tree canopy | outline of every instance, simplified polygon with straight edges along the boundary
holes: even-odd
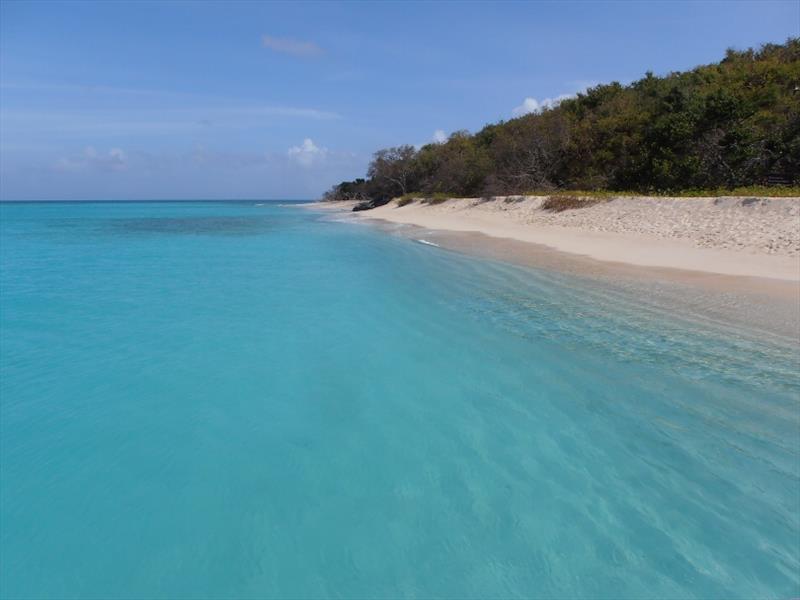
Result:
[[[377,151],[365,179],[339,183],[326,193],[325,200],[366,199],[376,205],[406,194],[468,196],[505,195],[560,189],[634,191],[643,193],[668,192],[699,188],[718,189],[771,183],[800,184],[800,38],[793,38],[782,44],[766,44],[758,50],[728,50],[721,62],[659,77],[650,73],[627,86],[616,82],[593,87],[548,109],[487,126],[474,134],[458,130],[445,142],[425,145],[418,149],[407,145]]]

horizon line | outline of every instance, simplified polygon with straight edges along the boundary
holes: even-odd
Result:
[[[131,203],[150,203],[187,202],[314,202],[318,199],[310,198],[237,198],[217,199],[199,198],[201,199],[187,198],[179,199],[82,199],[78,200],[70,199],[30,199],[26,200],[10,199],[0,199],[0,204],[5,203],[122,203],[126,202]]]

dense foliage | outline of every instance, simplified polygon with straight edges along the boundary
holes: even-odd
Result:
[[[712,189],[776,183],[797,185],[800,181],[800,39],[794,38],[781,45],[765,44],[760,50],[728,51],[722,62],[660,77],[650,74],[626,87],[618,83],[596,86],[550,109],[487,126],[475,134],[457,131],[445,142],[415,148],[409,145],[377,151],[366,178],[339,184],[324,195],[326,200],[365,199],[377,204],[405,194],[468,196],[504,195],[560,189],[636,191],[650,193],[700,188]]]

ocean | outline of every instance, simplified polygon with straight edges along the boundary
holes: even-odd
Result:
[[[223,202],[123,203],[4,203],[0,205],[0,598],[31,598],[788,598],[800,596],[800,346],[795,342],[705,322],[653,307],[630,293],[577,276],[469,257],[356,223],[345,223],[289,203]]]

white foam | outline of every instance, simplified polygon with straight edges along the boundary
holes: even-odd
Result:
[[[415,241],[419,242],[419,243],[436,247],[440,247],[438,244],[428,241],[424,239],[416,239]]]

